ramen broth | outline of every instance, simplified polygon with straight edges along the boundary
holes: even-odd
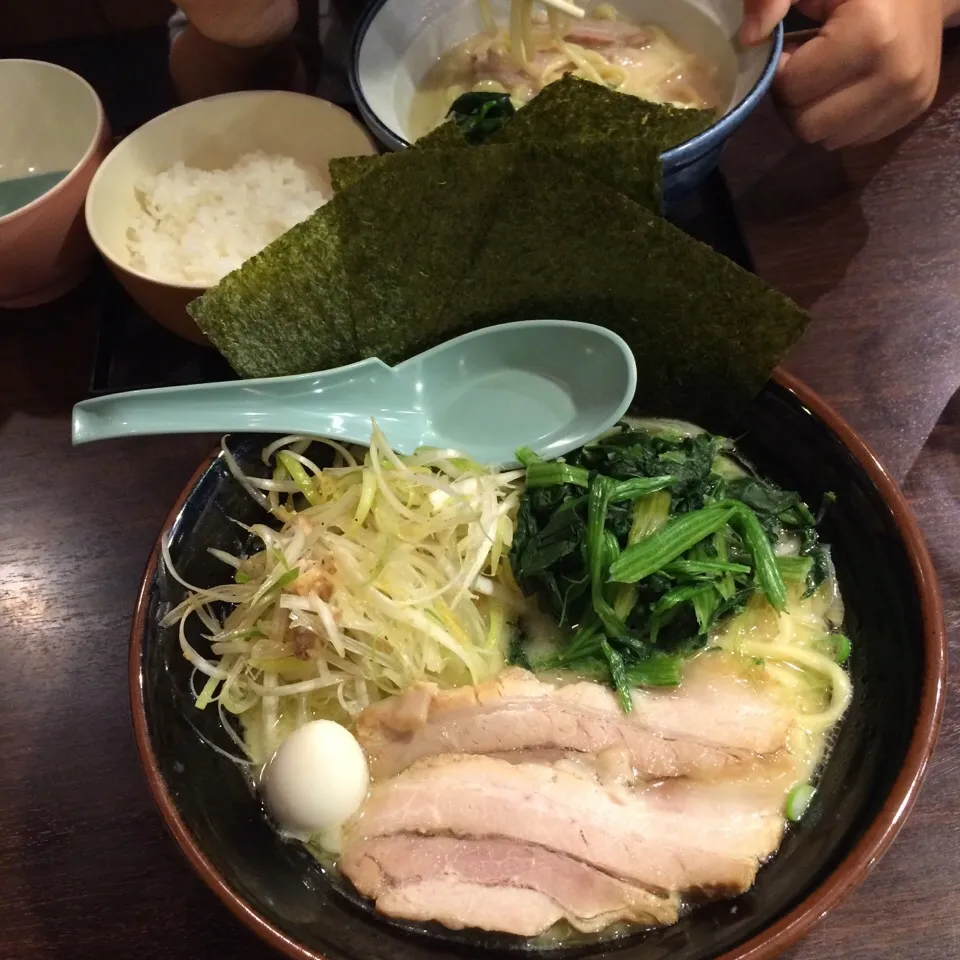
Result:
[[[508,93],[518,107],[533,98],[543,87],[567,73],[606,84],[613,89],[654,102],[699,109],[722,109],[725,91],[717,67],[681,45],[663,29],[654,25],[635,25],[621,19],[615,8],[605,5],[594,9],[583,22],[557,16],[548,21],[534,13],[527,35],[523,58],[514,55],[510,31],[490,28],[471,37],[444,54],[428,72],[412,97],[408,127],[411,137],[416,140],[442,123],[452,103],[465,92],[478,91]]]

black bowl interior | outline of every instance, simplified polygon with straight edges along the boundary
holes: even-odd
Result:
[[[824,539],[832,545],[847,610],[847,630],[853,641],[852,669],[856,694],[826,768],[810,814],[786,838],[778,856],[761,870],[754,888],[742,897],[698,908],[673,927],[604,943],[585,944],[555,952],[572,957],[618,957],[636,960],[705,960],[731,950],[772,924],[810,895],[842,862],[877,816],[902,766],[919,712],[924,665],[920,598],[903,541],[890,510],[860,464],[831,431],[784,388],[771,381],[747,412],[735,431],[742,449],[768,477],[799,492],[815,506],[826,491],[836,492],[839,501],[823,523]],[[183,589],[160,569],[149,584],[140,680],[150,742],[178,815],[223,881],[259,915],[293,940],[332,959],[435,960],[440,957],[505,956],[532,952],[524,940],[392,923],[379,917],[337,877],[329,875],[298,844],[281,840],[265,822],[255,797],[238,767],[211,748],[204,738],[226,746],[215,711],[196,712],[188,688],[190,668],[180,654],[176,632],[159,628],[160,616],[183,597]],[[222,582],[226,568],[207,553],[209,545],[236,551],[246,535],[230,518],[251,522],[263,516],[217,458],[190,493],[171,530],[171,551],[179,573],[189,582],[206,585]],[[255,470],[264,437],[242,438],[234,449],[240,462]]]

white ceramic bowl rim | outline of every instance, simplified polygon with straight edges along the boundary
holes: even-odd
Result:
[[[152,284],[159,284],[179,289],[192,290],[202,293],[210,289],[211,284],[187,281],[170,282],[156,277],[126,262],[119,262],[101,236],[91,212],[94,196],[101,180],[109,176],[110,163],[113,153],[111,152],[94,175],[87,193],[85,205],[85,213],[87,228],[93,242],[102,256],[128,273]],[[244,90],[215,95],[181,104],[153,118],[133,131],[115,146],[120,148],[126,140],[142,131],[167,120],[171,115],[192,111],[199,104],[206,104],[217,101],[261,98],[264,93],[314,102],[319,100],[349,117],[352,121],[356,122],[352,114],[335,104],[309,94],[289,91]]]
[[[80,75],[55,63],[24,58],[11,58],[4,63],[38,65],[67,75],[78,83],[80,87],[86,90],[95,106],[97,119],[93,134],[87,148],[82,156],[64,177],[34,200],[0,217],[0,225],[7,223],[37,208],[50,197],[62,191],[75,177],[78,170],[86,164],[100,143],[106,123],[106,117],[102,102],[92,85]]]
[[[755,84],[739,103],[704,131],[687,141],[661,154],[664,167],[682,166],[689,160],[701,155],[717,141],[724,139],[732,133],[752,111],[771,85],[783,50],[784,29],[781,22],[776,28],[771,38],[768,58]],[[389,0],[374,0],[367,9],[355,28],[351,48],[349,67],[349,81],[352,94],[367,122],[383,142],[396,144],[402,148],[410,147],[410,141],[386,126],[365,97],[358,73],[360,50],[371,24]]]

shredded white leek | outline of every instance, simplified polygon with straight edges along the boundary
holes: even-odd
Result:
[[[264,762],[289,730],[319,716],[348,720],[370,703],[424,679],[446,686],[484,681],[502,669],[512,623],[523,603],[505,560],[512,540],[523,471],[503,472],[478,466],[457,450],[422,450],[410,457],[397,457],[375,425],[368,451],[357,453],[332,442],[334,465],[323,470],[308,457],[309,440],[288,436],[266,448],[263,456],[273,472],[269,480],[244,475],[224,443],[224,459],[239,484],[283,524],[279,530],[262,523],[246,528],[262,542],[261,551],[245,558],[211,550],[237,580],[207,590],[188,583],[177,574],[166,542],[162,547],[164,565],[189,594],[163,621],[177,626],[182,654],[205,679],[196,702],[201,709],[212,703],[243,720],[246,743],[254,762]],[[204,657],[186,626],[194,614],[202,622],[211,651]],[[231,608],[222,623],[214,612],[224,603]]]

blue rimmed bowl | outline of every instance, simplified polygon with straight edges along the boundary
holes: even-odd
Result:
[[[654,23],[664,28],[683,45],[718,67],[718,77],[727,107],[717,121],[703,133],[663,154],[665,202],[678,199],[696,187],[717,164],[724,144],[757,105],[772,83],[784,41],[781,26],[767,42],[745,49],[736,40],[742,19],[742,0],[620,0],[615,5],[623,17],[638,23]],[[374,0],[357,26],[350,63],[350,80],[353,93],[365,122],[384,146],[395,151],[407,147],[413,139],[409,121],[413,96],[426,74],[444,52],[483,29],[476,0]],[[509,0],[491,0],[491,7],[499,22],[506,22]]]

